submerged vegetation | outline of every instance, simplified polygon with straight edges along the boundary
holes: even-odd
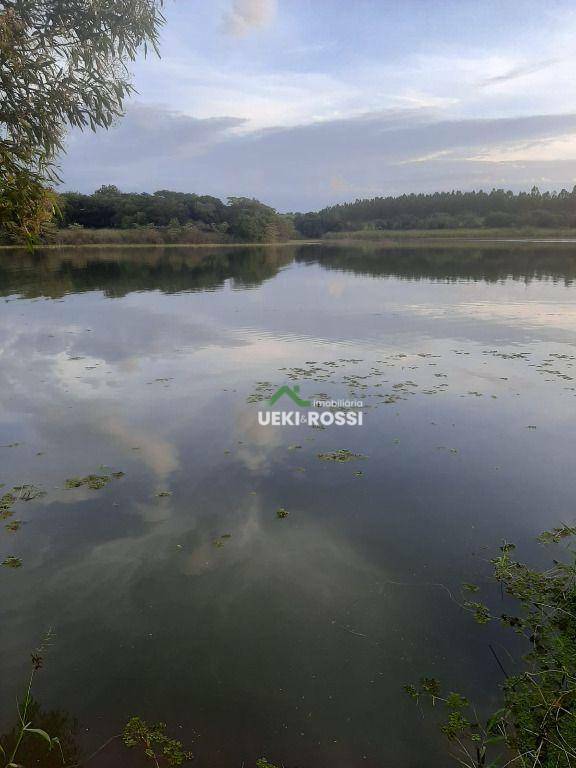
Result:
[[[550,570],[538,570],[513,558],[514,544],[503,543],[498,556],[491,560],[494,578],[516,605],[515,612],[497,614],[481,602],[466,601],[463,605],[480,625],[497,620],[525,639],[528,649],[523,658],[523,670],[509,676],[496,656],[499,665],[506,677],[501,687],[502,706],[485,720],[481,720],[467,698],[457,692],[443,693],[439,680],[423,677],[418,686],[408,685],[405,690],[414,700],[429,699],[433,705],[442,704],[445,714],[441,729],[450,742],[454,758],[466,768],[503,768],[510,765],[529,766],[533,768],[570,768],[576,760],[576,549],[567,547],[567,557],[554,558]],[[563,525],[540,535],[540,543],[556,545],[565,540],[572,541],[576,533],[576,527]],[[478,592],[476,585],[464,584],[464,591]]]

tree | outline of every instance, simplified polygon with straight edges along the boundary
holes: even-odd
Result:
[[[157,52],[160,25],[164,22],[162,0],[11,0],[0,0],[0,230],[17,232],[26,236],[26,210],[38,196],[42,187],[58,179],[55,161],[62,148],[66,126],[95,129],[110,127],[114,119],[121,115],[124,101],[133,92],[128,65],[143,47],[145,54],[150,45]],[[5,200],[17,200],[16,207]]]

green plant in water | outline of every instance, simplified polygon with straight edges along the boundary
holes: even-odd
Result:
[[[347,449],[338,449],[338,450],[331,452],[317,454],[319,459],[325,461],[330,461],[340,463],[345,463],[356,460],[368,458],[361,454],[354,453]]]
[[[44,490],[30,484],[19,486],[15,486],[12,490],[5,493],[0,497],[0,519],[7,519],[14,514],[13,506],[19,502],[23,502],[32,501],[45,495]]]
[[[22,560],[18,557],[12,555],[7,557],[2,561],[1,565],[5,567],[14,569],[22,567]]]
[[[68,479],[65,482],[65,489],[73,489],[85,486],[93,490],[98,490],[106,486],[110,481],[111,477],[106,475],[95,475],[91,474],[81,478],[77,477]]]
[[[180,741],[168,737],[165,733],[166,725],[162,723],[149,725],[139,717],[133,716],[123,729],[123,742],[127,748],[140,748],[149,760],[158,768],[162,766],[179,766],[193,758],[192,753],[184,749]]]
[[[18,724],[12,749],[7,753],[4,747],[0,744],[0,756],[6,768],[20,768],[16,761],[18,753],[25,739],[32,737],[43,740],[47,745],[50,751],[58,746],[62,754],[62,763],[64,763],[64,757],[58,737],[52,737],[43,729],[34,727],[30,715],[32,707],[32,687],[36,673],[42,668],[45,645],[52,639],[49,631],[42,645],[35,653],[31,654],[31,670],[24,699],[21,705],[18,705]]]
[[[482,724],[466,698],[456,693],[442,694],[440,683],[432,678],[422,678],[418,686],[408,685],[404,689],[416,701],[426,697],[434,705],[439,701],[444,708],[446,716],[441,728],[453,747],[454,756],[460,764],[469,768],[501,768],[512,765],[534,768],[569,768],[576,764],[576,551],[568,546],[566,558],[553,560],[551,569],[541,571],[518,561],[513,557],[514,545],[506,542],[501,546],[499,555],[491,561],[495,579],[518,605],[516,615],[503,614],[495,617],[487,606],[476,601],[463,604],[481,625],[499,617],[501,623],[526,639],[528,650],[523,658],[525,671],[507,677],[501,687],[503,705]],[[540,543],[555,545],[576,535],[576,527],[564,525],[542,534],[539,538]],[[473,585],[466,584],[467,591],[476,591]]]

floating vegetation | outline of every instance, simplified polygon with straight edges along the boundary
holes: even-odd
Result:
[[[364,459],[368,457],[358,453],[354,453],[347,449],[338,449],[338,450],[331,452],[317,454],[317,457],[321,460],[326,461],[330,461],[338,463],[345,463],[356,460]]]
[[[29,502],[44,496],[45,492],[41,489],[33,485],[27,484],[28,485],[16,486],[10,491],[3,494],[0,498],[0,520],[8,520],[14,513],[14,505],[20,502]],[[5,526],[7,530],[14,532],[20,529],[21,521],[13,521]]]
[[[41,497],[45,495],[45,491],[40,488],[30,484],[19,486],[15,486],[13,490],[17,495],[16,501],[31,501]]]
[[[16,569],[22,567],[22,562],[21,558],[14,556],[8,556],[2,561],[1,565],[8,568]]]
[[[181,742],[166,735],[166,723],[161,723],[149,725],[139,717],[135,716],[128,721],[123,730],[122,737],[124,745],[129,748],[139,748],[152,764],[156,766],[163,765],[173,767],[182,765],[193,758],[192,753],[184,748]]]
[[[280,508],[276,510],[276,515],[278,519],[283,519],[289,516],[289,512],[284,508]]]
[[[121,471],[117,471],[99,475],[92,474],[82,477],[74,477],[66,480],[64,486],[67,489],[74,489],[82,487],[86,487],[92,490],[98,490],[104,488],[110,483],[112,479],[120,479],[125,476],[125,473]]]
[[[528,650],[522,658],[524,667],[508,674],[493,647],[489,647],[505,679],[500,686],[501,706],[485,721],[479,721],[475,707],[460,693],[444,693],[437,679],[423,677],[417,686],[411,685],[404,686],[405,691],[416,701],[427,699],[437,708],[440,702],[445,713],[440,728],[449,741],[453,758],[461,765],[477,768],[484,766],[502,768],[513,763],[532,768],[555,768],[571,766],[576,755],[576,732],[574,727],[576,655],[574,651],[575,623],[574,607],[576,595],[576,553],[571,547],[546,570],[539,570],[513,558],[514,545],[506,542],[500,548],[500,553],[491,560],[495,579],[516,607],[513,615],[503,614],[499,605],[494,616],[487,606],[479,602],[468,602],[463,605],[481,625],[495,618],[524,639]],[[576,535],[576,527],[562,525],[540,535],[539,542],[556,545]],[[479,591],[475,585],[463,584],[464,589],[471,592]]]
[[[157,493],[156,494],[157,497],[160,498],[166,498],[172,496],[172,492],[167,490],[164,490]]]
[[[5,525],[5,529],[9,531],[10,532],[15,532],[19,530],[22,525],[22,521],[18,520],[15,520],[10,522]]]
[[[16,496],[12,493],[4,493],[0,499],[0,519],[5,519],[9,517],[13,514],[12,506],[16,503]]]
[[[256,403],[265,401],[270,399],[278,387],[276,385],[266,381],[261,382],[257,382],[254,393],[247,398],[247,403]]]
[[[544,532],[538,537],[538,541],[543,544],[550,544],[562,542],[562,539],[576,536],[576,527],[565,525],[560,526]]]
[[[73,489],[85,486],[93,490],[97,490],[106,486],[110,482],[111,477],[107,475],[96,475],[92,474],[84,477],[80,477],[70,478],[65,481],[65,489]]]

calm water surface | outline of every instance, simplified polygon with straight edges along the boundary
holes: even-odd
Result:
[[[0,558],[19,556],[22,568],[0,568],[0,730],[13,726],[14,701],[27,675],[29,653],[52,625],[56,635],[34,691],[43,710],[61,710],[78,721],[77,740],[86,751],[95,749],[134,714],[168,723],[175,736],[193,744],[198,768],[251,767],[259,756],[300,768],[446,765],[444,745],[436,727],[402,692],[402,685],[432,674],[476,701],[482,710],[494,705],[501,675],[487,645],[515,654],[519,650],[499,626],[477,627],[450,597],[464,580],[486,584],[486,598],[498,608],[500,595],[490,581],[489,559],[503,538],[517,542],[521,556],[540,562],[545,556],[533,539],[545,527],[574,518],[576,436],[573,419],[576,402],[576,250],[561,246],[430,249],[423,245],[414,250],[353,249],[346,246],[227,250],[133,249],[0,255],[0,480],[7,489],[29,482],[46,490],[46,496],[14,507],[19,531],[0,531]],[[303,396],[358,397],[366,403],[363,427],[258,427],[257,413],[275,387],[296,382]],[[100,490],[64,488],[66,479],[116,471],[126,473]],[[98,768],[128,766],[126,755],[113,745],[91,763]],[[346,448],[367,458],[344,464],[321,461],[317,454]]]

